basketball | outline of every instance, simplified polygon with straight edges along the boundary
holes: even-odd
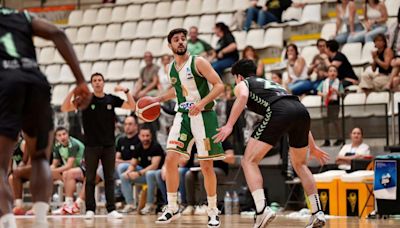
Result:
[[[135,112],[137,116],[146,122],[152,122],[158,118],[160,114],[160,111],[161,107],[160,103],[155,100],[155,98],[148,96],[139,99],[136,104],[136,110]]]

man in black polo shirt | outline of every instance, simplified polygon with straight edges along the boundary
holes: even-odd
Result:
[[[119,85],[114,88],[116,92],[122,91],[127,95],[127,102],[118,97],[113,95],[104,93],[104,78],[102,74],[98,73],[94,73],[91,77],[91,83],[94,91],[92,99],[88,107],[82,111],[82,121],[85,134],[85,151],[84,155],[86,166],[86,182],[85,186],[86,190],[86,219],[90,219],[94,218],[96,207],[94,193],[96,181],[96,171],[100,159],[103,167],[106,198],[107,203],[106,206],[109,218],[122,218],[122,215],[118,213],[115,209],[114,182],[115,158],[116,154],[115,149],[115,122],[116,118],[114,108],[120,107],[124,109],[134,110],[135,106],[135,102],[129,90]],[[62,111],[73,111],[75,108],[72,99],[73,94],[71,92],[66,98],[61,108]]]

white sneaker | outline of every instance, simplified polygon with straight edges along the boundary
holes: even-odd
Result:
[[[195,210],[193,206],[190,205],[188,206],[182,211],[182,215],[192,215],[194,214],[194,210]]]
[[[155,208],[153,207],[154,206],[149,204],[149,205],[146,204],[144,208],[141,210],[140,211],[141,214],[143,215],[154,214],[155,212]]]
[[[219,212],[217,208],[209,208],[207,209],[208,219],[208,228],[216,228],[220,227],[220,222],[219,215],[218,217]]]
[[[207,206],[205,205],[199,205],[201,206],[196,206],[194,213],[196,215],[205,215],[207,211]]]
[[[324,226],[326,222],[325,216],[323,212],[321,211],[319,211],[311,216],[309,222],[306,226],[306,228],[319,228]]]
[[[94,212],[89,210],[90,211],[87,211],[85,215],[85,219],[89,220],[94,219],[95,213]]]
[[[54,215],[63,215],[64,210],[64,206],[61,207],[55,210],[51,211],[51,214]]]
[[[157,219],[155,223],[158,224],[167,224],[179,218],[182,215],[179,212],[179,210],[177,210],[174,212],[171,208],[167,207],[164,211],[162,215]]]
[[[107,214],[107,218],[110,219],[122,219],[123,217],[123,215],[115,210],[113,210],[113,211]]]
[[[126,204],[122,210],[119,212],[126,214],[134,212],[136,209],[133,205],[129,204]]]
[[[262,212],[258,213],[258,211],[255,216],[255,221],[254,228],[263,228],[273,221],[276,216],[275,212],[274,212],[268,207],[266,202],[265,201],[265,206]]]

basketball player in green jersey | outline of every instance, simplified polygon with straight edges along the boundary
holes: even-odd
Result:
[[[218,215],[216,189],[217,183],[216,176],[213,169],[213,160],[220,160],[224,159],[224,153],[221,143],[214,143],[212,138],[217,132],[216,130],[218,126],[216,113],[213,111],[214,101],[224,90],[224,86],[220,78],[209,63],[204,58],[190,55],[187,51],[187,30],[179,28],[171,31],[168,36],[169,48],[174,52],[174,61],[170,64],[169,77],[172,88],[168,90],[165,94],[157,98],[160,103],[177,97],[176,115],[167,141],[166,174],[167,192],[168,206],[162,215],[157,219],[156,223],[169,223],[179,217],[177,201],[177,191],[179,183],[178,166],[181,155],[190,159],[191,146],[196,142],[201,169],[204,176],[204,185],[207,193],[208,207],[208,227],[219,227],[220,223]]]

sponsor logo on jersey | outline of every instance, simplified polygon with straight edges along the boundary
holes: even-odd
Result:
[[[170,80],[172,85],[176,84],[177,80],[177,78],[171,77],[171,79]]]
[[[179,103],[179,108],[186,110],[188,110],[195,104],[192,102],[184,102],[180,104]]]
[[[193,79],[194,78],[192,73],[189,66],[188,68],[187,66],[186,71],[187,79]]]
[[[187,134],[183,133],[181,133],[180,138],[180,140],[185,141],[187,140]]]
[[[95,108],[95,104],[92,104],[91,107],[92,110],[96,109]]]
[[[179,141],[174,140],[170,140],[169,143],[169,144],[173,145],[177,145],[178,147],[183,148],[184,147],[184,143],[183,143]]]
[[[108,104],[107,107],[108,110],[111,110],[112,109],[112,105],[110,104]]]
[[[133,146],[132,144],[130,147],[130,150],[134,150],[135,148],[134,144]]]

